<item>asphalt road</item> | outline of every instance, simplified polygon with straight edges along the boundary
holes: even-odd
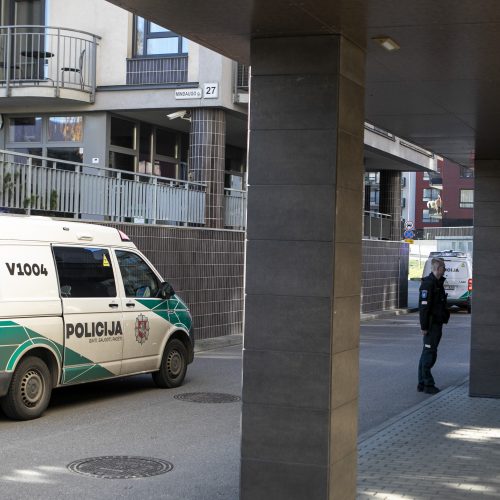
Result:
[[[361,328],[360,355],[359,431],[360,435],[431,396],[416,392],[418,363],[422,349],[422,339],[417,312],[411,314],[363,322]],[[470,315],[463,311],[453,310],[449,323],[443,327],[443,335],[438,351],[437,363],[432,371],[438,388],[443,389],[464,380],[468,375],[470,340]]]
[[[194,363],[189,368],[185,385],[175,390],[163,390],[155,388],[149,375],[145,375],[55,390],[48,410],[41,419],[27,422],[11,422],[0,414],[0,499],[74,499],[84,497],[88,500],[126,499],[233,500],[238,499],[240,428],[241,403],[214,404],[192,403],[175,399],[174,395],[190,392],[214,392],[241,395],[241,345],[197,353]],[[363,433],[427,398],[433,397],[416,392],[416,374],[421,345],[417,314],[364,322],[361,329],[360,370],[360,403],[359,432]],[[152,457],[173,463],[173,470],[165,474],[141,479],[100,479],[79,475],[69,471],[67,465],[76,460],[110,455]],[[434,373],[438,385],[444,388],[461,380],[467,375],[470,314],[454,313],[444,335]]]
[[[185,384],[178,389],[164,390],[154,387],[150,375],[145,375],[55,390],[48,410],[41,419],[25,422],[12,422],[0,415],[0,500],[29,499],[140,499],[210,500],[221,499],[234,500],[238,498],[240,427],[240,403],[214,404],[192,403],[174,399],[175,394],[205,391],[240,395],[241,377],[241,345],[197,354],[195,361],[189,368]],[[173,464],[173,470],[165,474],[142,479],[102,479],[83,476],[69,471],[65,466],[76,460],[110,455],[151,457],[165,460]]]

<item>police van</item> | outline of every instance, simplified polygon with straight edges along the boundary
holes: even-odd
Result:
[[[466,308],[468,313],[471,313],[472,288],[472,260],[466,253],[449,250],[447,251],[430,252],[429,257],[424,266],[423,277],[429,275],[432,270],[431,264],[432,258],[442,258],[445,263],[445,276],[444,289],[448,296],[447,301],[449,306],[457,306],[461,308]]]
[[[26,216],[0,215],[0,406],[7,417],[23,420],[39,417],[48,406],[52,388],[148,372],[159,387],[176,387],[182,384],[189,363],[193,361],[194,342],[192,320],[187,306],[123,232],[111,227]]]

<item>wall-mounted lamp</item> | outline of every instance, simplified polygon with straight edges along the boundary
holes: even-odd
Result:
[[[387,36],[376,36],[371,39],[378,43],[385,49],[388,51],[392,51],[399,50],[400,46],[396,41],[391,38]]]

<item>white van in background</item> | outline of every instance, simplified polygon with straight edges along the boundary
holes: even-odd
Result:
[[[472,258],[463,252],[448,250],[449,251],[430,252],[429,257],[424,265],[423,278],[431,273],[431,262],[433,258],[443,258],[446,268],[444,277],[446,278],[444,284],[445,291],[448,295],[447,300],[449,306],[457,306],[462,308],[466,308],[468,313],[471,313],[472,282]]]

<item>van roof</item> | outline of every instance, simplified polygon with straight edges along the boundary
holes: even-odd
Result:
[[[47,217],[37,216],[15,215],[0,214],[0,240],[53,242],[58,243],[71,243],[104,245],[125,246],[135,247],[131,241],[123,240],[121,235],[126,236],[115,228],[94,224],[89,224],[64,220],[58,220]]]
[[[452,257],[467,258],[467,254],[463,252],[450,250],[446,250],[444,251],[436,251],[430,252],[429,257],[430,258],[439,257]]]

